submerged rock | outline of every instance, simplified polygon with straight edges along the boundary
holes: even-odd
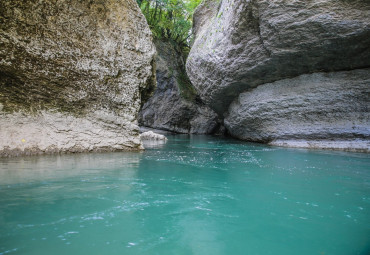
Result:
[[[186,65],[189,77],[204,102],[221,115],[226,117],[225,124],[230,134],[241,139],[279,144],[283,141],[305,140],[369,140],[369,82],[370,50],[370,5],[365,1],[360,0],[346,1],[326,0],[320,1],[286,1],[248,0],[220,1],[204,0],[194,14],[196,38]],[[351,146],[355,143],[345,143]]]
[[[155,50],[149,28],[143,15],[134,0],[116,1],[112,0],[94,1],[21,1],[1,1],[0,6],[0,116],[0,155],[15,155],[54,152],[68,152],[114,150],[136,150],[142,148],[136,117],[140,106],[141,98],[146,98],[155,85],[155,77],[153,65]]]
[[[206,134],[212,133],[219,126],[217,114],[202,102],[198,97],[195,90],[189,80],[186,74],[183,56],[180,52],[176,50],[176,46],[169,41],[157,40],[155,43],[158,53],[156,60],[156,65],[157,71],[156,75],[157,79],[157,88],[153,95],[143,106],[139,114],[139,122],[142,126],[171,131],[179,133]]]

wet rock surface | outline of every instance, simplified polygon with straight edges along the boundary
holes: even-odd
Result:
[[[155,85],[155,76],[153,66],[155,50],[150,31],[145,19],[134,0],[118,1],[109,0],[99,1],[1,1],[0,6],[0,116],[0,155],[11,155],[34,154],[52,152],[68,152],[112,150],[136,150],[142,148],[137,123],[137,115],[140,105],[141,99],[147,97]]]

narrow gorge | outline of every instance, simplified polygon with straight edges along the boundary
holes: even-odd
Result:
[[[169,40],[156,40],[155,43],[157,49],[156,66],[157,87],[153,95],[148,101],[144,103],[142,109],[139,114],[139,124],[146,127],[179,133],[190,134],[211,134],[218,131],[220,127],[220,121],[216,113],[202,102],[187,76],[185,68],[185,58],[176,44]]]
[[[187,134],[226,134],[242,140],[281,146],[348,150],[368,152],[370,147],[370,15],[370,4],[361,0],[284,1],[250,0],[203,0],[193,13],[191,9],[180,10],[180,2],[168,9],[158,2],[144,1],[43,1],[39,0],[30,2],[16,1],[3,1],[0,5],[1,32],[0,69],[0,155],[5,156],[62,152],[143,150],[139,135],[139,126]],[[176,11],[187,17],[170,24],[162,20],[165,10],[168,18],[174,18]],[[183,31],[174,26],[184,26]]]
[[[370,255],[370,0],[0,0],[0,255],[26,254],[31,255],[245,255]]]

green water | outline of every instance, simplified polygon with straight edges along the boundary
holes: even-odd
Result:
[[[39,255],[76,254],[197,254],[202,255],[233,254],[314,255],[366,255],[370,254],[370,156],[365,154],[287,149],[245,143],[227,139],[198,136],[172,136],[166,145],[154,147],[142,153],[117,153],[87,154],[0,159],[0,254],[35,254]]]

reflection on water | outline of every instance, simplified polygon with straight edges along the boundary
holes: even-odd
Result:
[[[173,135],[166,144],[153,146],[141,153],[117,153],[81,154],[0,159],[0,254],[279,254],[358,254],[362,255],[369,254],[370,234],[370,157],[366,154],[276,148],[213,137]]]
[[[161,140],[143,140],[143,145],[145,149],[159,149],[164,148],[165,145],[167,141]]]
[[[133,153],[129,152],[124,154],[112,153],[82,154],[70,154],[46,156],[35,156],[16,158],[6,158],[0,159],[1,168],[0,175],[0,185],[9,184],[14,184],[28,182],[45,181],[51,179],[55,179],[86,175],[93,175],[99,173],[103,170],[106,169],[110,170],[125,167],[124,174],[130,177],[134,175],[138,167],[139,161],[143,153]]]

